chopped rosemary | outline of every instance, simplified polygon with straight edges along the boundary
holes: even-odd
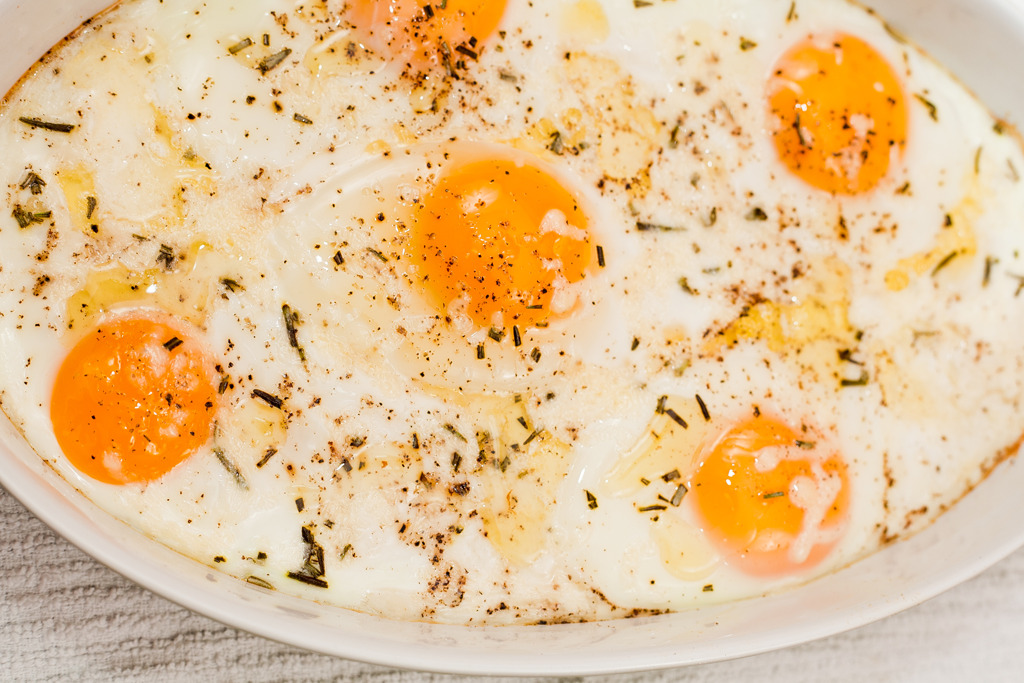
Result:
[[[688,493],[688,489],[685,484],[679,484],[669,502],[674,507],[679,507],[686,494]]]
[[[477,345],[476,355],[477,359],[482,360],[486,358],[485,345],[481,343]]]
[[[461,441],[468,443],[467,439],[460,433],[454,425],[450,423],[446,423],[443,428]]]
[[[652,6],[654,3],[650,0],[633,0],[634,8],[643,8]]]
[[[813,450],[816,446],[816,442],[810,441],[800,440],[795,440],[795,445],[800,448],[806,450]]]
[[[664,411],[666,415],[683,428],[687,430],[688,426],[685,420],[672,409],[669,408]]]
[[[532,360],[536,363],[540,361],[542,356],[540,349],[536,347],[532,349],[530,356]]]
[[[42,189],[47,183],[38,175],[32,171],[28,171],[27,175],[20,184],[20,189],[29,189],[30,193],[34,195],[41,194]]]
[[[174,350],[180,346],[184,343],[181,339],[176,336],[174,336],[163,344],[164,348],[169,352]]]
[[[518,326],[513,326],[513,336],[514,344],[517,348],[522,345],[522,341],[520,333]]]
[[[586,497],[588,508],[592,510],[598,508],[598,502],[596,496],[588,490],[584,490]]]
[[[640,345],[640,340],[638,337],[634,337],[631,344],[631,351],[635,351]]]
[[[785,491],[777,491],[775,492],[767,493],[762,496],[765,500],[781,497],[785,495]]]
[[[291,308],[287,303],[282,306],[282,313],[290,346],[295,349],[302,363],[306,361],[306,354],[304,348],[299,344],[297,336],[297,327],[300,322],[299,314]]]
[[[272,407],[279,409],[283,407],[283,400],[280,398],[261,389],[253,389],[251,396],[254,398],[259,398]]]
[[[329,584],[321,578],[308,575],[296,572],[288,572],[287,577],[292,579],[312,586],[327,589]]]
[[[414,450],[418,450],[420,447],[419,438],[417,433],[413,433],[411,437],[411,446]]]
[[[338,266],[344,265],[344,258],[339,249],[335,254],[333,258],[334,263]]]
[[[169,246],[165,244],[161,244],[156,259],[158,264],[162,265],[167,270],[171,270],[172,267],[176,259],[173,249]]]
[[[51,217],[52,212],[48,211],[40,212],[28,212],[19,205],[15,205],[12,211],[12,216],[16,221],[20,228],[24,229],[35,223],[43,223],[46,219]]]
[[[96,197],[92,196],[87,196],[87,207],[86,218],[90,220],[98,205],[98,201]]]
[[[923,94],[915,93],[914,97],[926,107],[929,115],[934,121],[938,121],[938,111],[936,105],[924,96]]]
[[[994,257],[988,256],[985,261],[985,266],[983,278],[983,287],[987,287],[990,281],[991,273],[994,266],[998,263],[998,259]]]
[[[469,482],[461,482],[456,484],[449,488],[449,492],[455,495],[462,496],[466,496],[469,492],[471,487]]]
[[[710,421],[711,417],[708,409],[705,403],[698,393],[695,397],[703,417],[706,421]]]
[[[934,277],[955,258],[959,255],[960,251],[953,251],[944,257],[934,268],[931,273],[931,276]]]
[[[36,118],[21,116],[19,121],[33,128],[39,128],[55,132],[65,133],[69,133],[74,130],[75,125],[48,121]]]
[[[292,50],[289,48],[285,48],[278,52],[263,58],[257,65],[257,69],[264,75],[278,66],[291,54]]]
[[[504,330],[492,327],[490,327],[488,334],[489,338],[496,342],[500,342],[504,339],[505,334]]]
[[[796,4],[795,0],[791,4],[786,18],[786,22],[789,23],[793,21],[793,20],[797,18],[796,9]]]
[[[473,60],[478,60],[478,53],[475,51],[463,45],[456,46],[455,51]]]
[[[376,249],[372,248],[367,248],[366,251],[381,261],[387,264],[388,259],[383,253]]]
[[[558,131],[551,134],[549,144],[547,145],[547,149],[557,155],[561,155],[564,149],[562,134]]]
[[[339,558],[340,560],[344,560],[352,549],[352,544],[348,542],[344,547],[340,553]]]
[[[741,38],[740,43],[740,47],[741,51],[747,51],[757,47],[757,43],[755,41],[745,38]]]
[[[230,278],[225,277],[220,279],[220,284],[226,289],[230,292],[234,293],[240,291],[244,291],[244,286],[240,284],[237,280]]]
[[[703,586],[702,591],[705,592],[713,592],[714,588],[713,584],[707,584]]]
[[[768,216],[764,209],[760,207],[753,207],[748,214],[744,217],[749,221],[764,221],[768,220]]]
[[[304,115],[296,112],[293,116],[293,120],[300,123],[304,124],[309,125],[313,123],[312,119],[311,119]]]
[[[451,462],[452,468],[455,473],[458,473],[460,469],[462,461],[462,456],[458,451],[452,453]]]
[[[637,221],[636,225],[636,229],[641,232],[652,232],[656,231],[661,232],[685,231],[685,228],[653,223],[649,222]]]
[[[543,430],[537,427],[523,442],[523,446],[527,445],[535,439]]]
[[[230,386],[230,377],[227,375],[223,375],[220,380],[218,388],[218,394],[223,395],[227,391]]]
[[[256,467],[259,469],[266,465],[274,455],[278,452],[276,448],[270,446],[267,450],[264,455],[258,463],[257,461]]]
[[[304,498],[300,497],[295,500],[295,504],[298,512],[303,512],[305,508]]]
[[[236,54],[249,47],[253,45],[253,41],[248,37],[247,37],[228,47],[228,52],[231,54]]]
[[[599,267],[605,267],[606,265],[604,248],[600,245],[597,245],[596,248],[598,263]]]
[[[667,483],[680,478],[681,475],[678,469],[674,469],[661,476],[662,480]]]
[[[869,381],[869,374],[866,370],[862,370],[860,377],[857,379],[842,379],[840,383],[840,387],[849,387],[866,386]]]
[[[258,586],[262,588],[270,590],[274,590],[274,586],[269,582],[259,577],[250,575],[245,578],[246,582],[250,584]]]
[[[638,508],[638,511],[642,513],[652,512],[659,511],[663,511],[667,509],[666,505],[657,504],[653,504]]]
[[[657,402],[656,411],[655,409],[656,414],[664,414],[666,410],[666,406],[668,398],[667,394],[659,397]]]
[[[227,472],[232,475],[239,487],[244,490],[248,490],[248,485],[244,477],[233,462],[229,459],[220,447],[215,447],[212,451]]]
[[[499,69],[499,78],[504,81],[512,83],[518,83],[518,77],[512,72],[505,69]]]

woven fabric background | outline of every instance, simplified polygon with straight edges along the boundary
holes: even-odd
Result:
[[[0,681],[352,681],[372,683],[402,683],[467,680],[463,678],[394,670],[314,654],[240,632],[179,607],[140,588],[96,562],[51,531],[0,488]],[[782,651],[730,662],[644,674],[610,676],[594,679],[606,683],[677,681],[700,683],[743,681],[784,681],[788,683],[918,681],[1024,681],[1024,550],[1020,550],[977,578],[911,610],[852,632]]]

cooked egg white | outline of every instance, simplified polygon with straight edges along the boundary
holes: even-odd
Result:
[[[861,8],[844,2],[611,3],[595,1],[421,4],[275,0],[163,3],[142,0],[115,7],[71,36],[8,95],[0,116],[9,219],[0,224],[0,397],[4,411],[46,462],[101,508],[188,556],[256,585],[394,618],[465,623],[536,623],[634,616],[759,595],[830,572],[927,525],[1015,450],[1021,436],[1020,233],[1011,229],[1024,208],[1020,141],[947,73]]]

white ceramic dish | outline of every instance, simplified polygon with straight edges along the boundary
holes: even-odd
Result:
[[[1019,524],[1020,491],[1024,489],[1024,464],[1012,459],[929,529],[830,576],[782,594],[665,616],[589,624],[530,627],[470,628],[389,621],[264,591],[204,567],[148,539],[99,510],[41,462],[6,420],[0,418],[0,483],[55,530],[105,564],[160,595],[233,626],[311,650],[392,666],[458,673],[566,675],[621,672],[708,662],[780,648],[854,628],[917,604],[977,574],[1024,544],[1024,526]],[[980,96],[995,113],[1019,125],[1024,123],[1024,84],[1011,68],[1024,50],[1024,2],[1017,0],[879,0],[868,3],[894,27],[928,50]],[[0,89],[6,91],[29,66],[67,32],[108,4],[106,0],[0,0],[0,25],[7,27],[7,39],[0,48]]]

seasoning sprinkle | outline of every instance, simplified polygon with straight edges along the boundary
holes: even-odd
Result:
[[[592,510],[598,508],[598,502],[596,496],[588,490],[584,490],[586,497],[588,508]]]
[[[757,43],[755,41],[745,38],[741,38],[740,43],[740,47],[741,51],[747,51],[757,47]]]
[[[55,132],[65,133],[69,133],[74,130],[75,125],[48,121],[36,118],[21,116],[18,120],[29,127],[38,128]]]
[[[631,344],[631,351],[635,351],[640,345],[640,340],[638,337],[634,337]]]
[[[764,209],[760,207],[753,207],[748,213],[745,217],[747,221],[764,221],[768,220],[768,216]]]
[[[259,398],[272,407],[279,409],[283,407],[283,400],[280,398],[261,389],[253,389],[251,396],[254,398]]]
[[[713,584],[707,584],[703,586],[702,591],[705,592],[713,592],[714,588]]]

